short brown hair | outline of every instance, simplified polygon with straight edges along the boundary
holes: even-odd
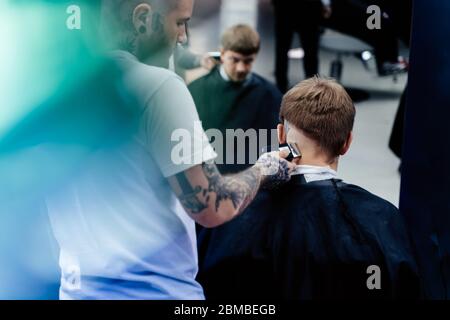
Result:
[[[244,55],[249,55],[258,53],[260,49],[260,36],[254,29],[247,25],[240,24],[232,27],[225,31],[224,35],[223,33],[221,44],[222,44],[222,48],[226,51],[230,50]]]
[[[330,79],[326,79],[316,76],[301,82],[287,93],[283,99],[280,113],[280,117],[282,121],[286,120],[295,127],[303,131],[305,135],[317,142],[320,147],[332,157],[339,156],[341,150],[353,128],[355,115],[356,111],[352,100],[344,88],[334,80]]]

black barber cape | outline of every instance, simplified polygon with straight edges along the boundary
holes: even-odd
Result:
[[[220,67],[218,66],[205,76],[198,79],[189,85],[189,89],[194,99],[204,130],[213,129],[219,129],[224,138],[224,150],[215,150],[223,156],[223,162],[225,163],[227,153],[235,153],[230,156],[234,159],[233,164],[224,165],[218,164],[218,168],[222,174],[240,172],[253,164],[248,152],[256,152],[256,156],[261,153],[262,148],[271,145],[270,136],[270,130],[277,128],[282,95],[276,87],[260,76],[253,73],[246,81],[239,83],[224,80],[220,73]],[[255,129],[257,133],[261,128],[267,130],[267,139],[261,139],[258,135],[258,150],[249,150],[249,143],[245,144],[245,164],[238,164],[236,153],[237,143],[234,148],[226,149],[226,129],[241,129],[245,131]]]
[[[395,207],[386,201],[356,186],[347,184],[337,180],[329,180],[306,183],[303,176],[293,176],[290,182],[277,191],[261,191],[253,203],[242,215],[226,224],[211,230],[203,229],[199,235],[199,248],[200,270],[197,280],[203,285],[207,299],[245,298],[250,299],[272,298],[279,299],[368,299],[419,298],[419,280],[409,238],[401,215]],[[375,283],[370,277],[375,274],[369,267],[374,265],[380,268],[381,289],[369,289],[366,282]]]

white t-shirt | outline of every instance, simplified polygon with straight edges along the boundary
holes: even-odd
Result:
[[[203,290],[195,280],[198,269],[195,229],[194,221],[188,216],[169,186],[166,178],[186,170],[202,162],[214,159],[216,155],[202,130],[197,127],[199,120],[193,100],[182,79],[170,71],[142,64],[132,55],[123,51],[115,51],[112,56],[124,74],[119,86],[126,100],[132,101],[141,114],[136,132],[128,139],[116,147],[99,149],[86,160],[68,182],[47,197],[47,206],[53,230],[61,250],[60,258],[61,278],[60,299],[204,299]],[[191,134],[193,140],[192,149],[183,154],[184,164],[177,164],[172,161],[172,150],[178,142],[172,141],[172,133],[178,129]]]

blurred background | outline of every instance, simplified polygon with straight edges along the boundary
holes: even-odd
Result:
[[[400,176],[399,172],[400,160],[389,148],[389,142],[401,96],[405,88],[407,80],[407,72],[392,75],[380,76],[377,71],[373,47],[357,38],[323,26],[321,41],[319,73],[324,76],[337,76],[331,72],[333,63],[339,55],[342,60],[341,82],[346,88],[357,89],[356,102],[357,114],[354,133],[355,137],[352,147],[347,155],[340,160],[339,175],[342,179],[361,186],[398,206],[400,190]],[[275,50],[276,40],[274,30],[274,11],[271,0],[196,0],[194,16],[189,26],[191,51],[199,53],[218,50],[221,35],[225,29],[237,23],[246,23],[256,28],[262,37],[262,48],[256,61],[254,71],[269,80],[275,83]],[[291,87],[305,78],[300,50],[295,50],[302,47],[299,36],[294,36],[291,46],[294,50],[290,52],[288,77]],[[409,55],[409,50],[406,44],[398,39],[399,55],[407,59]],[[208,71],[194,70],[187,73],[187,82],[192,81]],[[337,0],[344,6],[351,6],[353,1]],[[360,11],[363,21],[370,16],[363,10]],[[366,9],[370,2],[364,1],[360,4]],[[410,8],[404,7],[407,15]]]

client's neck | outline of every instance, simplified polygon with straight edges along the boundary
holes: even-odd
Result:
[[[303,154],[301,158],[295,159],[293,160],[296,165],[305,165],[323,167],[330,167],[332,170],[337,171],[338,167],[339,158],[335,158],[331,160],[328,156],[321,154],[317,154],[312,156],[308,154]]]

